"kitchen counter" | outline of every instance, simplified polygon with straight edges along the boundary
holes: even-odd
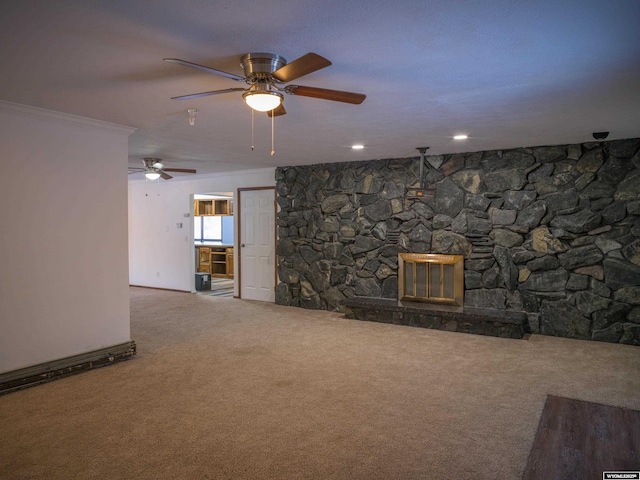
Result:
[[[205,247],[223,247],[232,248],[235,246],[232,244],[225,243],[219,242],[195,242],[194,245],[196,247],[204,246]]]

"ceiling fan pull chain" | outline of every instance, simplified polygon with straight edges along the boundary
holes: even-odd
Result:
[[[254,151],[254,111],[255,110],[251,109],[251,113],[252,117],[251,122],[251,150]]]
[[[273,110],[272,112],[272,117],[271,115],[272,124],[271,128],[272,132],[271,133],[272,147],[271,152],[271,156],[273,156],[275,155],[274,144],[274,128],[275,122],[274,124],[275,119],[275,115],[273,115]]]

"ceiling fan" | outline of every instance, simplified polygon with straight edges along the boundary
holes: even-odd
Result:
[[[170,168],[166,168],[161,159],[148,157],[142,159],[143,167],[129,167],[129,174],[140,173],[144,173],[146,178],[150,180],[155,180],[161,177],[166,180],[174,178],[166,172],[189,173],[193,174],[197,171],[193,169]]]
[[[243,99],[249,106],[255,110],[268,113],[269,117],[287,114],[283,104],[283,93],[354,104],[361,104],[365,99],[367,95],[357,93],[296,85],[280,86],[283,84],[331,65],[330,61],[323,57],[314,53],[308,53],[289,63],[281,56],[269,53],[249,53],[241,56],[241,65],[244,71],[244,77],[183,60],[165,57],[164,61],[178,64],[222,76],[248,84],[248,88],[230,88],[186,95],[174,97],[172,99],[183,100],[234,92],[243,92]]]

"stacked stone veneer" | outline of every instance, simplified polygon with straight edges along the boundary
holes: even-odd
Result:
[[[355,296],[397,298],[397,252],[459,253],[465,256],[465,306],[527,312],[530,332],[569,337],[640,345],[640,139],[628,140],[426,157],[425,184],[433,193],[417,199],[405,194],[418,184],[419,158],[412,158],[277,168],[276,173],[279,210],[277,248],[279,281],[276,294],[276,303],[315,309],[342,310],[341,300]]]

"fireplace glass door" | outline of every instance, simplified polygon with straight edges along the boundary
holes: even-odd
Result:
[[[441,303],[461,306],[463,302],[463,264],[464,258],[459,255],[421,254],[399,254],[399,299],[436,303]]]

